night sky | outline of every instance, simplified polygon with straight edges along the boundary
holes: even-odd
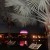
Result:
[[[3,22],[1,23],[0,21],[0,33],[18,33],[22,30],[26,30],[30,33],[39,32],[37,33],[42,33],[43,34],[46,30],[45,25],[43,23],[37,22],[37,24],[33,24],[33,25],[30,24],[23,27],[19,25],[20,26],[13,24],[15,23],[13,23],[9,25],[8,23]]]

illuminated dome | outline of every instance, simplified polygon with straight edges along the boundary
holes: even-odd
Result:
[[[21,29],[20,34],[28,34],[28,31],[26,30],[22,30]]]

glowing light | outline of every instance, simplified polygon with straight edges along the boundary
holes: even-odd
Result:
[[[24,34],[28,34],[28,31],[24,30],[20,31],[21,35],[23,32]]]
[[[20,46],[24,46],[25,42],[26,41],[20,41]]]
[[[38,35],[38,38],[40,38],[42,37]]]
[[[20,44],[20,46],[24,46],[24,44]]]
[[[37,36],[33,35],[33,38],[37,38]]]
[[[13,45],[17,42],[15,41],[11,41],[11,40],[7,42],[7,45]]]
[[[25,41],[26,46],[27,45],[27,41]]]
[[[33,41],[35,41],[34,39]]]
[[[0,35],[0,38],[2,38],[2,35]]]
[[[39,39],[39,41],[40,41],[40,40]]]

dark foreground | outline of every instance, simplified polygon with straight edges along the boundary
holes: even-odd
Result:
[[[24,47],[18,46],[0,46],[0,50],[32,50],[28,48],[29,47],[23,46]]]
[[[4,45],[0,45],[0,50],[33,50],[27,47],[29,46],[24,46],[22,47],[18,45],[19,46],[14,45],[16,46],[10,46]],[[49,50],[44,47],[46,46],[41,46],[38,50]]]

